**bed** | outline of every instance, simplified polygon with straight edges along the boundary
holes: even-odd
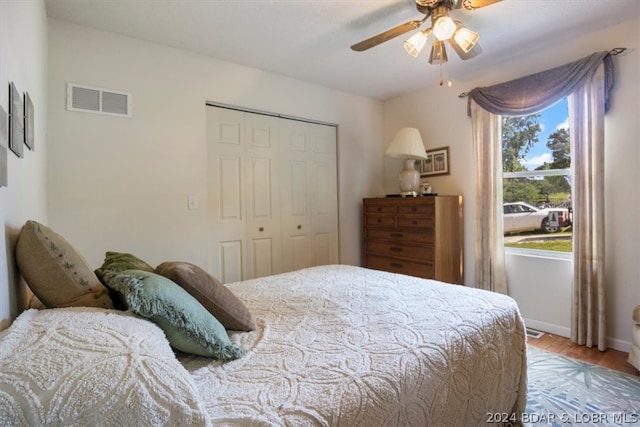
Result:
[[[72,307],[24,311],[0,337],[0,425],[94,425],[337,426],[470,426],[518,423],[526,403],[526,342],[524,325],[516,303],[511,297],[477,289],[347,265],[326,265],[222,286],[247,308],[254,322],[247,331],[224,330],[226,347],[239,350],[222,360],[177,350],[170,333],[154,315],[145,318],[132,312],[98,307]]]
[[[201,394],[205,410],[216,425],[253,425],[274,426],[297,425],[330,426],[474,426],[486,424],[490,413],[517,414],[524,410],[526,388],[525,331],[517,306],[511,298],[484,291],[396,274],[343,265],[334,265],[314,268],[227,285],[245,302],[258,320],[258,328],[250,333],[232,333],[230,338],[248,351],[244,357],[231,363],[221,364],[184,354],[179,359],[193,377]]]
[[[245,349],[244,356],[229,363],[180,352],[177,358],[193,380],[192,400],[199,415],[189,419],[191,424],[273,426],[481,426],[497,413],[513,421],[524,410],[526,387],[526,355],[523,323],[514,300],[506,296],[459,286],[345,265],[319,267],[226,285],[245,303],[256,319],[256,329],[251,332],[229,332],[230,340]],[[90,309],[73,309],[83,313]]]

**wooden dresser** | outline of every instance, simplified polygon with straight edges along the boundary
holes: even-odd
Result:
[[[363,237],[363,267],[399,273],[446,282],[459,284],[463,284],[463,233],[462,196],[423,196],[413,197],[363,198]]]

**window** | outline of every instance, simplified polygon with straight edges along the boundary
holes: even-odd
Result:
[[[566,98],[544,111],[525,116],[502,116],[503,188],[505,246],[540,250],[572,252],[571,167],[571,157],[568,122],[568,107]]]

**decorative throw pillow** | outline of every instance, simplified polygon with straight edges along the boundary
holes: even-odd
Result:
[[[164,262],[156,267],[155,272],[171,280],[179,285],[195,298],[229,330],[251,331],[255,329],[255,323],[249,311],[244,304],[225,286],[215,278],[199,267],[193,264],[185,262]]]
[[[113,308],[113,304],[106,289],[96,276],[82,255],[73,248],[64,238],[47,227],[35,221],[29,220],[24,225],[19,235],[16,247],[16,261],[22,275],[30,288],[40,301],[48,307],[64,307],[79,306]]]
[[[105,259],[101,267],[95,270],[97,277],[102,281],[105,274],[110,271],[119,272],[126,270],[140,270],[150,272],[154,271],[153,267],[141,259],[132,254],[119,252],[108,251],[105,255]]]
[[[122,272],[109,272],[104,277],[105,283],[120,293],[129,309],[135,313],[152,321],[162,328],[172,346],[178,350],[225,361],[237,359],[244,354],[244,350],[231,343],[224,326],[193,297],[178,285],[165,277],[150,272],[139,270],[126,270]]]
[[[2,335],[0,345],[0,425],[112,425],[135,426],[177,425],[209,425],[197,388],[192,377],[176,359],[162,331],[155,325],[130,313],[94,308],[63,308],[43,310],[26,310]]]

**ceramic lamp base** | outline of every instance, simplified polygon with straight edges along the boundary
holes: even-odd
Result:
[[[402,196],[411,195],[417,195],[419,190],[420,182],[420,176],[419,172],[415,168],[415,160],[411,159],[403,159],[403,168],[399,175],[400,193]]]

